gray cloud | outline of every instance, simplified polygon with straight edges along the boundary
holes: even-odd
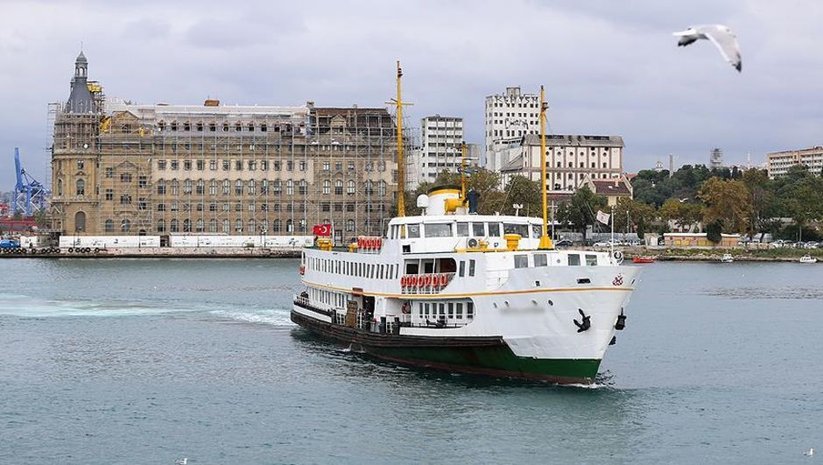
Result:
[[[46,103],[65,99],[80,41],[90,62],[90,76],[102,82],[108,95],[145,103],[200,103],[207,95],[229,103],[294,105],[313,99],[318,105],[382,106],[393,95],[395,59],[403,63],[405,98],[415,103],[406,113],[412,125],[430,113],[465,117],[469,142],[483,142],[483,98],[515,84],[532,93],[545,84],[550,103],[550,127],[553,132],[617,134],[626,139],[625,166],[631,171],[652,167],[673,152],[682,163],[706,163],[712,147],[722,147],[728,161],[743,162],[748,152],[759,163],[768,151],[820,145],[823,114],[817,101],[823,90],[823,57],[818,53],[823,33],[817,22],[823,15],[823,4],[798,0],[789,2],[702,0],[674,4],[651,0],[620,2],[601,0],[581,2],[523,0],[434,2],[320,1],[302,4],[259,1],[230,3],[214,1],[171,2],[150,0],[137,5],[106,2],[6,2],[0,25],[0,98],[12,111],[0,112],[0,126],[15,130],[0,132],[0,159],[10,160],[14,145],[23,147],[28,170],[41,180],[47,176],[48,156],[43,150],[50,142]],[[743,50],[743,74],[736,73],[707,42],[679,49],[670,33],[692,24],[724,22],[736,30]],[[10,168],[0,173],[0,189],[8,190],[14,178]]]

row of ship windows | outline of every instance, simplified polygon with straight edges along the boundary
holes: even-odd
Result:
[[[570,266],[597,266],[597,255],[593,254],[575,254],[571,253],[566,255],[566,264]],[[531,266],[536,267],[543,267],[548,266],[548,254],[542,253],[534,253]],[[518,254],[514,256],[514,268],[527,268],[530,266],[528,254]],[[557,258],[558,264],[560,264],[560,258]],[[555,256],[561,257],[560,256],[555,254]]]
[[[389,232],[389,237],[393,239],[406,238],[419,238],[470,237],[482,238],[487,237],[501,237],[505,234],[517,234],[524,238],[529,238],[531,229],[531,238],[539,238],[542,233],[542,226],[538,224],[533,224],[494,222],[458,222],[456,223],[426,223],[422,224],[414,223],[403,225],[392,225]]]
[[[420,302],[416,303],[416,313],[419,319],[427,319],[431,317],[439,321],[443,321],[444,319],[453,320],[453,319],[460,320],[464,319],[464,307],[465,309],[465,319],[471,320],[474,316],[474,309],[473,302],[470,301],[466,302],[434,302],[436,303]]]
[[[398,279],[399,266],[394,264],[371,264],[329,259],[321,259],[309,257],[307,265],[312,270],[340,275],[358,277],[369,279]]]

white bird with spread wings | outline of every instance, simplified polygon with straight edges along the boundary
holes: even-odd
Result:
[[[726,60],[736,69],[740,72],[742,71],[742,60],[739,45],[736,36],[731,29],[723,25],[716,24],[714,25],[706,25],[693,27],[689,27],[687,30],[673,33],[672,34],[681,38],[678,42],[678,46],[686,46],[700,39],[708,39],[714,44]]]

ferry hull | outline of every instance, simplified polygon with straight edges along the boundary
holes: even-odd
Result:
[[[597,359],[541,359],[516,356],[500,336],[466,336],[444,337],[414,336],[381,334],[329,323],[292,311],[291,321],[323,337],[360,348],[367,354],[376,358],[405,365],[451,372],[520,379],[535,380],[564,384],[589,384],[594,382],[601,360]]]

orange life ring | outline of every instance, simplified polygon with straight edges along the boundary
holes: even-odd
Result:
[[[376,247],[377,249],[381,249],[382,247],[382,238],[377,238],[376,241]]]
[[[443,287],[445,287],[448,283],[448,276],[445,274],[441,274],[439,277],[440,286]]]
[[[430,286],[432,281],[432,276],[429,274],[427,274],[423,276],[423,281],[424,281],[423,285],[424,287],[428,287]]]

